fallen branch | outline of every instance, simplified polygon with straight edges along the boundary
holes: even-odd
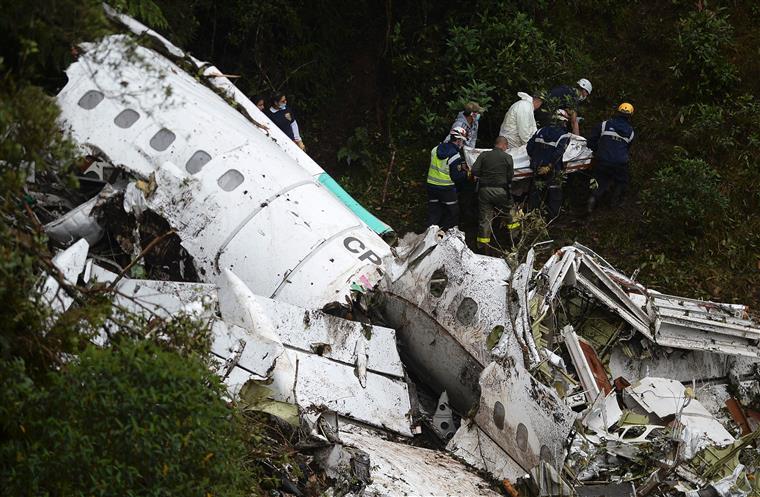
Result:
[[[381,205],[385,204],[388,186],[392,170],[395,160],[395,153],[397,152],[393,149],[391,157],[386,176],[381,198]]]
[[[109,286],[109,290],[112,290],[116,285],[134,265],[138,262],[148,253],[161,241],[162,241],[167,237],[175,233],[174,229],[170,229],[170,230],[163,234],[153,239],[140,253],[137,257],[133,260],[123,269]]]

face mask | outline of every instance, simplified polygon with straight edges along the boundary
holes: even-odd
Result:
[[[476,114],[475,116],[475,120],[476,122],[479,121],[481,116],[479,115],[481,114]]]
[[[287,105],[286,103],[280,103],[279,105],[279,109],[281,110],[285,110]]]

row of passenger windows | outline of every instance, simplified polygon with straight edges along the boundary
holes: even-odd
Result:
[[[176,139],[175,133],[168,129],[162,128],[153,135],[149,141],[150,147],[159,152],[166,151]],[[230,169],[217,179],[218,186],[228,192],[232,191],[242,184],[244,180],[243,174],[234,169]],[[189,174],[197,174],[211,159],[211,155],[202,150],[197,150],[188,160],[184,166]],[[91,110],[98,106],[104,99],[103,93],[96,90],[89,90],[78,100],[78,105],[85,110]],[[131,109],[124,109],[114,119],[114,124],[123,129],[128,129],[139,120],[141,114]]]

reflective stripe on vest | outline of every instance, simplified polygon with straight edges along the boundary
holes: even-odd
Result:
[[[602,131],[601,136],[610,136],[614,139],[619,139],[625,142],[630,144],[634,137],[634,133],[632,129],[630,137],[625,137],[613,130],[606,130],[607,121],[602,122]]]
[[[440,159],[437,156],[437,146],[431,150],[431,161],[428,173],[427,182],[429,184],[437,186],[453,186],[454,182],[450,179],[448,158]]]
[[[557,139],[557,141],[552,142],[546,141],[542,138],[540,137],[536,137],[534,141],[537,143],[539,143],[553,147],[556,147],[560,141],[566,137],[571,137],[572,135],[571,133],[567,133],[562,135]]]

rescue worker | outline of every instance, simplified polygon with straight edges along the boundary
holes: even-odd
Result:
[[[491,241],[491,236],[493,229],[493,222],[496,216],[495,209],[506,217],[508,230],[512,231],[518,228],[519,223],[513,223],[510,212],[513,202],[510,188],[514,172],[514,165],[512,157],[507,153],[508,141],[506,137],[500,136],[495,140],[493,149],[480,154],[472,166],[471,174],[479,180],[478,200],[479,208],[479,228],[477,238],[477,247],[484,250]]]
[[[460,112],[449,130],[459,127],[464,128],[467,133],[467,139],[465,143],[466,146],[475,149],[478,131],[478,124],[481,114],[486,110],[474,102],[469,102],[464,106],[464,110]],[[443,140],[448,143],[451,139],[451,133]]]
[[[599,201],[608,191],[612,191],[612,206],[619,204],[627,189],[629,181],[629,150],[634,138],[634,130],[630,122],[634,111],[632,104],[625,102],[619,105],[613,118],[598,124],[588,141],[588,145],[594,152],[595,159],[593,169],[593,174],[598,186],[593,192],[588,201],[587,209],[589,213],[593,211]]]
[[[460,152],[467,138],[466,130],[462,127],[456,127],[451,130],[449,140],[438,145],[431,150],[431,159],[427,179],[428,207],[428,226],[437,225],[444,230],[457,226],[459,222],[459,209],[456,183],[467,179],[466,166]]]
[[[518,92],[517,95],[521,99],[511,105],[505,116],[500,129],[500,135],[506,137],[509,148],[517,148],[521,146],[526,145],[531,136],[537,131],[537,127],[534,112],[540,108],[543,102],[541,98],[535,97],[523,92]]]
[[[274,94],[270,100],[270,105],[268,114],[273,123],[280,129],[303,150],[305,149],[294,113],[287,105],[287,97],[283,94]]]
[[[526,149],[530,159],[530,165],[533,172],[532,182],[529,194],[529,208],[534,209],[546,204],[550,218],[558,217],[562,203],[561,174],[564,165],[563,160],[564,153],[570,140],[571,134],[567,132],[565,125],[569,120],[568,113],[563,109],[559,109],[554,114],[550,125],[542,128],[529,140]]]
[[[268,114],[266,110],[266,99],[262,96],[255,96],[253,100],[253,101],[258,109],[266,114]]]
[[[541,127],[548,125],[554,110],[563,109],[567,111],[570,118],[572,118],[571,125],[575,122],[576,111],[581,102],[585,101],[591,93],[593,88],[591,83],[588,79],[582,78],[576,82],[575,88],[565,85],[561,85],[550,90],[546,97],[545,101],[548,105],[536,113],[536,119]],[[575,134],[579,134],[579,129],[575,126],[569,130]]]

